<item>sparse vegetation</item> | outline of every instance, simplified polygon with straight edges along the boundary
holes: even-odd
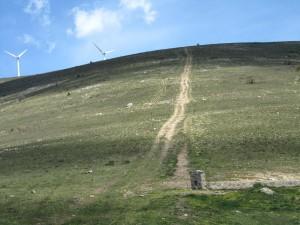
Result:
[[[37,224],[66,225],[87,224],[91,225],[102,224],[241,224],[245,225],[276,224],[297,225],[300,220],[299,188],[274,188],[275,194],[269,196],[259,191],[260,185],[249,190],[229,192],[220,194],[195,192],[188,190],[176,190],[162,185],[166,178],[173,175],[176,168],[177,156],[184,143],[188,144],[190,168],[204,170],[209,181],[228,180],[242,178],[252,174],[267,172],[295,173],[299,171],[300,150],[299,123],[299,85],[295,85],[295,78],[300,74],[294,69],[283,65],[284,57],[292,50],[296,53],[288,60],[299,61],[300,44],[291,43],[276,43],[272,44],[241,44],[189,47],[194,59],[191,77],[191,101],[186,112],[189,124],[185,133],[178,133],[171,149],[161,164],[159,149],[152,148],[157,133],[173,112],[173,103],[179,91],[179,76],[182,72],[185,61],[183,48],[146,53],[83,66],[40,76],[36,76],[0,82],[0,225],[18,224],[27,225]],[[256,85],[246,85],[250,77]],[[125,107],[129,103],[133,103],[131,108]],[[17,101],[22,94],[25,99]]]
[[[299,116],[299,86],[294,86],[294,80],[297,75],[295,71],[275,65],[263,66],[229,66],[216,69],[211,69],[205,73],[200,72],[202,66],[200,64],[198,68],[194,67],[192,88],[194,101],[189,105],[189,115],[192,119],[189,136],[190,140],[190,160],[192,167],[206,171],[210,180],[220,180],[233,179],[237,177],[246,177],[250,174],[257,174],[263,171],[294,173],[298,173],[300,157],[298,149],[300,149],[299,134],[300,121]],[[260,80],[254,85],[241,85],[240,80],[246,75],[250,76],[255,80]],[[204,95],[207,101],[201,101]]]

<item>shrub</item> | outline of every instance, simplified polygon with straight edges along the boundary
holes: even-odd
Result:
[[[252,77],[248,77],[246,81],[246,84],[255,84],[256,83],[254,78]]]
[[[110,161],[106,163],[105,166],[114,166],[115,165],[115,161]]]
[[[286,62],[285,60],[283,64],[286,65],[292,65],[292,62],[290,60],[286,60]]]

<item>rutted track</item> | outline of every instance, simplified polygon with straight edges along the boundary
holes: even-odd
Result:
[[[187,49],[185,49],[186,55],[187,55],[183,73],[181,74],[180,89],[180,93],[177,98],[176,100],[174,112],[172,115],[162,127],[159,132],[156,138],[154,146],[161,146],[161,159],[164,159],[172,143],[173,137],[175,136],[178,126],[185,118],[186,105],[190,102],[189,93],[189,87],[190,75],[192,67],[192,57],[189,53]]]

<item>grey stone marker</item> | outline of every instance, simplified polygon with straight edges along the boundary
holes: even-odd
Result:
[[[205,179],[205,175],[204,171],[200,170],[195,170],[197,171],[193,171],[190,173],[191,183],[191,188],[194,190],[201,189],[205,189],[206,185]]]

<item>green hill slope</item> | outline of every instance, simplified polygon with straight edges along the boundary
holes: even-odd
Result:
[[[205,171],[208,181],[216,185],[228,182],[263,181],[270,180],[284,185],[299,181],[300,141],[300,102],[300,43],[296,42],[281,43],[258,43],[197,46],[144,53],[91,64],[55,72],[0,82],[0,224],[252,224],[296,224],[299,219],[300,188],[277,189],[275,196],[266,196],[256,187],[245,191],[231,192],[221,195],[192,192],[187,189],[189,170],[200,169]]]

